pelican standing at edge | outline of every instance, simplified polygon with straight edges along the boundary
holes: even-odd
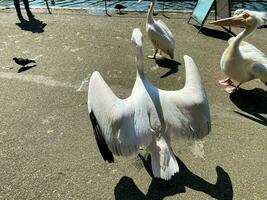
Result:
[[[257,14],[257,12],[253,12],[243,11],[243,12],[232,17],[212,22],[210,23],[219,26],[244,26],[246,30],[244,30],[235,37],[229,39],[229,45],[224,52],[221,59],[220,63],[221,69],[228,78],[219,81],[219,84],[230,86],[225,88],[225,92],[231,93],[235,92],[241,84],[249,81],[255,79],[259,79],[267,85],[267,56],[250,43],[242,41],[245,38],[256,30],[258,26],[262,25],[266,19],[262,17],[262,14]],[[238,82],[237,86],[233,86],[233,81]]]
[[[157,58],[157,53],[159,53],[161,57],[161,50],[165,53],[170,56],[171,60],[172,59],[174,58],[175,40],[175,39],[172,33],[169,29],[165,24],[165,23],[160,20],[155,20],[153,17],[153,13],[154,7],[157,1],[155,0],[151,0],[150,7],[148,11],[146,25],[146,30],[151,41],[155,49],[155,53],[151,56],[147,56],[150,58],[155,59]],[[138,3],[140,3],[144,0],[139,0]]]
[[[186,81],[183,89],[176,91],[169,91],[161,90],[153,86],[145,76],[143,66],[143,43],[142,34],[139,29],[134,29],[132,35],[132,41],[136,48],[137,77],[131,95],[125,99],[119,99],[112,91],[98,72],[93,72],[89,82],[88,97],[88,109],[95,136],[99,150],[104,160],[110,162],[114,162],[113,154],[120,156],[128,156],[134,153],[137,153],[140,147],[145,148],[147,152],[151,154],[151,163],[154,176],[169,180],[179,169],[177,161],[170,145],[171,141],[171,135],[187,138],[201,138],[209,133],[211,127],[209,106],[203,83],[198,70],[193,60],[188,56],[184,56],[186,73]]]

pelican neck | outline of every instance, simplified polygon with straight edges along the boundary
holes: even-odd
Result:
[[[257,26],[257,23],[254,23],[256,24],[252,26],[247,28],[237,35],[233,43],[233,45],[235,48],[239,47],[239,46],[243,39],[250,35],[250,34],[254,32]]]
[[[150,7],[148,11],[147,17],[147,21],[148,23],[152,23],[154,21],[153,14],[154,7],[157,1],[158,0],[151,0]]]
[[[142,46],[138,46],[137,44],[136,49],[136,62],[137,74],[141,77],[145,76],[144,75],[143,59],[143,48]]]

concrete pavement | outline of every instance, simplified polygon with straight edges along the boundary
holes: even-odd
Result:
[[[127,200],[148,199],[249,199],[267,199],[267,144],[267,99],[266,86],[257,80],[244,84],[239,92],[230,96],[217,84],[217,80],[224,77],[219,68],[220,57],[227,46],[228,34],[220,28],[206,24],[206,28],[200,35],[195,27],[187,24],[189,13],[167,13],[169,20],[160,14],[156,17],[162,19],[172,31],[176,38],[175,62],[156,62],[145,58],[145,71],[150,81],[161,89],[175,89],[182,88],[184,83],[184,54],[190,55],[195,61],[199,68],[204,81],[210,105],[212,121],[212,133],[201,141],[173,140],[173,150],[179,159],[180,173],[169,183],[152,180],[147,170],[150,166],[138,156],[132,156],[128,158],[117,158],[114,164],[104,163],[98,150],[89,120],[86,102],[88,78],[93,71],[98,70],[117,95],[125,99],[130,93],[135,80],[135,52],[130,40],[133,28],[139,27],[144,35],[144,55],[153,54],[153,47],[145,32],[145,14],[132,12],[119,16],[115,14],[111,17],[88,15],[86,10],[54,10],[54,15],[47,15],[46,10],[33,10],[37,20],[29,24],[19,24],[14,10],[0,10],[0,17],[0,143],[0,199],[108,199]],[[266,29],[259,29],[247,40],[267,54]],[[18,73],[20,67],[11,59],[14,57],[36,58],[36,66]],[[242,29],[234,28],[232,32],[239,33]]]

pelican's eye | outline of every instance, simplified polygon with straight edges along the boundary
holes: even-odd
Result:
[[[243,14],[243,18],[246,19],[251,16],[250,15],[248,12],[244,12]]]

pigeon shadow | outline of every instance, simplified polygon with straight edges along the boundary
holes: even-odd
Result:
[[[25,20],[21,20],[20,23],[16,23],[17,26],[21,28],[21,30],[27,31],[31,31],[33,33],[42,33],[44,32],[44,28],[47,24],[35,18],[30,18],[29,21]]]
[[[37,66],[38,65],[33,65],[31,66],[24,66],[19,69],[17,73],[20,73],[28,70],[32,68]]]
[[[264,90],[260,88],[256,88],[252,90],[247,90],[240,88],[235,92],[231,94],[230,95],[230,100],[241,110],[249,114],[249,115],[236,111],[234,112],[242,116],[259,123],[265,126],[267,126],[267,119],[263,116],[260,114],[267,114],[267,108],[266,104],[267,100],[267,91]]]
[[[186,186],[194,190],[205,193],[216,199],[221,200],[233,200],[233,189],[231,180],[228,174],[224,170],[224,169],[218,166],[216,168],[217,176],[218,176],[216,184],[212,184],[191,172],[180,159],[176,157],[180,169],[179,173],[176,174],[168,181],[153,177],[151,166],[151,159],[149,156],[147,160],[139,154],[139,156],[143,163],[150,176],[152,177],[152,181],[149,187],[148,191],[146,195],[142,193],[131,178],[127,177],[122,177],[118,184],[116,185],[115,190],[115,200],[131,200],[138,199],[142,200],[145,199],[162,200],[168,196],[172,196],[177,194],[186,192]]]
[[[236,34],[235,34],[229,30],[225,28],[226,32],[224,31],[202,27],[200,31],[203,34],[207,36],[223,40],[227,41],[232,37],[236,36]],[[200,28],[200,26],[196,25],[194,25],[195,28],[199,30]]]
[[[176,61],[172,60],[171,60],[167,58],[161,58],[163,59],[158,59],[156,60],[156,64],[160,67],[169,69],[169,71],[165,73],[165,74],[160,77],[160,78],[164,78],[170,75],[178,72],[178,66],[182,64]]]

